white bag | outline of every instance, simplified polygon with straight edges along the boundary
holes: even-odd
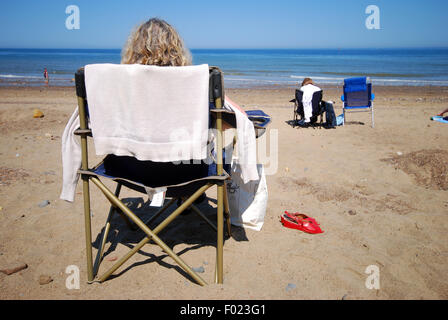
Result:
[[[258,163],[257,168],[260,179],[258,180],[249,181],[248,183],[244,184],[241,176],[241,168],[235,161],[232,165],[231,175],[232,180],[227,183],[227,192],[231,221],[233,225],[260,231],[263,225],[267,206],[268,194],[264,166]]]

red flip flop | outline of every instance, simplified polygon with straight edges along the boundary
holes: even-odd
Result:
[[[318,234],[323,232],[314,218],[312,218],[300,213],[290,213],[286,211],[281,217],[281,221],[284,227],[300,230],[312,234]]]

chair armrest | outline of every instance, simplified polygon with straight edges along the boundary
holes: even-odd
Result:
[[[371,100],[373,101],[375,98],[375,94],[373,93],[371,93]]]
[[[79,129],[75,130],[73,134],[76,135],[85,135],[91,137],[92,137],[92,133],[91,129],[83,129],[77,128]]]
[[[217,114],[221,114],[223,122],[227,124],[228,126],[228,128],[236,128],[236,120],[235,113],[232,111],[228,110],[224,108],[219,108],[221,109],[213,108],[215,109],[210,109],[210,114],[212,115],[213,121],[216,121]]]

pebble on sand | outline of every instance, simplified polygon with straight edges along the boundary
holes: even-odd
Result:
[[[112,262],[117,260],[119,258],[116,256],[112,256],[110,257],[106,257],[106,259],[104,260]]]
[[[48,284],[53,281],[52,277],[47,275],[42,275],[39,277],[39,281],[38,281],[40,285],[44,285]]]
[[[286,291],[292,290],[296,288],[296,285],[292,283],[289,283],[286,288]]]
[[[0,272],[1,272],[7,275],[11,275],[22,270],[26,269],[28,266],[27,264],[23,263],[14,267],[3,269],[0,270]]]
[[[205,271],[204,267],[201,266],[197,268],[192,268],[193,271],[199,273],[204,273]]]
[[[37,205],[41,208],[45,207],[50,204],[50,201],[49,200],[45,200],[41,202]]]
[[[38,109],[34,109],[33,114],[33,118],[40,118],[44,117],[44,115],[42,111]]]

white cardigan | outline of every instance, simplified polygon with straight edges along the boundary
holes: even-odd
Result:
[[[305,122],[310,122],[310,118],[312,117],[312,102],[313,94],[316,92],[321,90],[320,88],[311,84],[307,84],[307,85],[301,87],[300,89],[303,93],[302,102],[304,110],[304,114]]]

